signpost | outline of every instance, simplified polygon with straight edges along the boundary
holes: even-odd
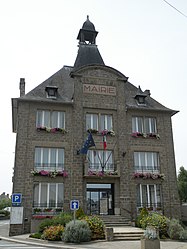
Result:
[[[77,200],[71,200],[70,203],[70,209],[74,211],[74,225],[75,223],[75,218],[76,210],[80,209],[79,208],[79,201]]]
[[[22,201],[22,194],[20,193],[13,193],[12,196],[12,206],[20,206]]]
[[[23,224],[23,207],[21,206],[22,200],[22,194],[20,193],[13,193],[12,196],[12,205],[10,217],[10,224]]]

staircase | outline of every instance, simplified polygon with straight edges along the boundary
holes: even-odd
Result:
[[[114,228],[113,239],[114,240],[140,240],[142,236],[144,233],[144,231],[140,229],[132,227],[127,227],[124,229],[123,230],[122,227],[120,231]]]
[[[131,224],[130,220],[126,218],[119,215],[101,215],[100,217],[103,221],[106,227],[112,227],[113,229],[113,240],[140,240],[141,236],[145,233],[144,232],[142,229],[134,227],[131,226]]]
[[[130,226],[131,222],[130,223],[130,219],[128,219],[119,215],[100,215],[100,217],[103,221],[106,227],[113,227],[126,226]]]

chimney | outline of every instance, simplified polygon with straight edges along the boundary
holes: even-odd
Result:
[[[25,94],[25,78],[20,78],[20,87],[19,85],[20,93],[20,97],[24,96]]]

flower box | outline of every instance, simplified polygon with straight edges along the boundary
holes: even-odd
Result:
[[[33,176],[47,176],[53,178],[55,178],[57,176],[68,177],[68,173],[64,170],[60,171],[53,171],[39,170],[41,171],[36,170],[32,170],[31,173]]]
[[[60,133],[65,134],[68,132],[63,128],[56,128],[58,127],[54,128],[56,127],[52,128],[43,126],[38,127],[36,128],[38,132],[39,131],[47,131],[47,132],[51,133],[62,132]]]

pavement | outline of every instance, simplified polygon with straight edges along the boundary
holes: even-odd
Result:
[[[141,241],[110,241],[112,242],[106,241],[97,241],[86,243],[76,244],[60,242],[52,242],[41,240],[30,238],[29,239],[29,234],[27,234],[16,236],[9,237],[8,234],[9,228],[9,224],[3,224],[3,226],[0,222],[0,239],[12,242],[22,243],[25,244],[37,246],[44,246],[49,248],[53,248],[74,249],[137,249],[141,249]],[[161,240],[160,245],[161,245],[161,249],[187,249],[187,242],[183,242],[168,240]],[[123,229],[135,229],[133,228],[127,228],[127,227]],[[124,228],[118,228],[120,229],[118,230],[122,229]]]

